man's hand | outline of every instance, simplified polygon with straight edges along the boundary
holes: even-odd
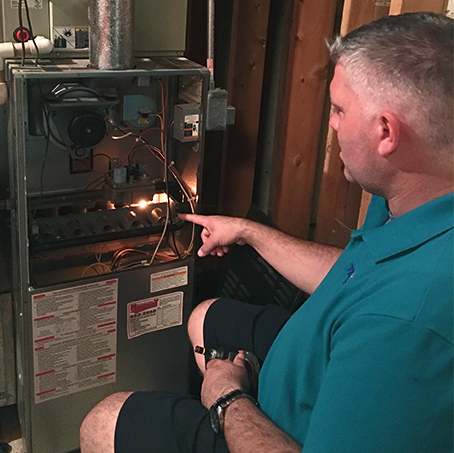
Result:
[[[203,243],[198,252],[199,257],[210,255],[222,257],[228,250],[229,245],[235,243],[241,245],[248,244],[279,273],[300,289],[308,294],[312,294],[343,251],[340,249],[292,237],[273,228],[245,219],[232,217],[214,216],[206,216],[191,214],[179,214],[180,219],[200,224],[203,228],[201,235]]]
[[[239,218],[219,216],[205,216],[193,214],[179,214],[179,217],[183,220],[195,223],[202,226],[203,230],[201,234],[203,245],[198,252],[198,256],[203,257],[209,255],[217,256],[221,257],[228,252],[228,245],[235,243],[242,245],[246,244],[242,237],[247,221]]]
[[[217,399],[236,389],[240,389],[246,392],[250,389],[250,378],[246,364],[246,360],[243,354],[239,353],[232,362],[227,360],[214,359],[209,361],[207,365],[202,386],[201,395],[202,403],[208,410]]]
[[[302,449],[300,445],[277,427],[271,420],[266,417],[255,404],[247,399],[238,399],[231,404],[225,412],[224,434],[230,453],[240,453],[254,451],[275,453],[279,452],[294,453],[300,453]],[[237,389],[248,391],[250,378],[244,355],[240,352],[235,358],[233,362],[214,359],[208,362],[202,388],[201,398],[204,406],[209,409],[218,398],[225,395],[231,391]]]

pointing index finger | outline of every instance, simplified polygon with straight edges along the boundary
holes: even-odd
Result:
[[[202,226],[206,226],[206,216],[194,214],[178,214],[179,218],[185,221],[187,221],[195,223]]]

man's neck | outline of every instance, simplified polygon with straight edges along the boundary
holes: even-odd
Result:
[[[416,183],[404,185],[394,196],[390,196],[388,199],[389,208],[393,215],[397,217],[435,199],[448,194],[454,192],[454,184],[451,178],[444,179],[427,176],[422,178],[420,177]]]

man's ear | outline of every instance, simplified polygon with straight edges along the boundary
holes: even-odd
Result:
[[[392,113],[385,111],[380,114],[378,118],[378,133],[379,137],[378,150],[379,154],[383,157],[388,157],[396,150],[399,143],[401,128],[401,124],[398,118]]]

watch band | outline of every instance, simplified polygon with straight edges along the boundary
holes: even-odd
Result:
[[[213,429],[216,434],[223,432],[224,428],[225,412],[228,406],[235,401],[241,398],[246,398],[258,406],[258,404],[253,397],[238,388],[217,399],[213,404],[210,409],[210,419],[211,425]]]

